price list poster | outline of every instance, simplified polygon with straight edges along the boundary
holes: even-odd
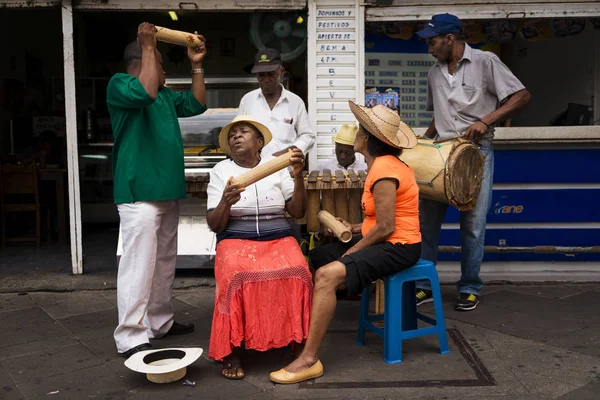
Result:
[[[429,69],[433,66],[436,61],[428,52],[427,44],[415,35],[410,39],[393,38],[385,34],[365,33],[365,104],[369,106],[381,104],[398,111],[403,121],[413,128],[429,126],[433,117],[433,112],[426,111],[428,84],[427,78]]]

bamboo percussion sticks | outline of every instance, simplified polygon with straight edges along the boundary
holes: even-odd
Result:
[[[294,151],[290,150],[285,154],[283,154],[263,164],[259,165],[247,172],[237,177],[233,178],[232,183],[239,185],[242,187],[246,187],[270,175],[291,165],[291,159]]]
[[[159,26],[155,26],[157,30],[156,36],[156,40],[168,43],[178,45],[194,48],[204,43],[196,35],[191,33],[175,30],[173,30]]]
[[[341,242],[345,243],[349,242],[352,238],[352,232],[341,222],[336,219],[333,215],[326,211],[323,210],[319,212],[318,217],[319,221],[327,228],[331,230],[334,234]]]

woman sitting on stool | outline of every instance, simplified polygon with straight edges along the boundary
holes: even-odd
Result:
[[[398,159],[402,149],[415,147],[417,143],[416,136],[410,127],[401,121],[397,113],[379,104],[371,109],[350,102],[350,107],[360,125],[354,144],[354,150],[364,155],[368,168],[362,200],[362,209],[366,216],[362,224],[351,225],[343,221],[357,235],[348,243],[337,242],[322,246],[312,251],[309,258],[316,270],[312,310],[308,338],[302,354],[288,366],[271,374],[270,379],[275,383],[290,384],[320,377],[323,373],[323,366],[319,360],[319,348],[336,308],[336,290],[346,288],[349,296],[356,295],[373,282],[411,267],[418,261],[421,251],[418,205],[419,189],[412,169]]]
[[[260,152],[273,136],[267,127],[249,116],[238,116],[221,130],[219,138],[220,147],[231,155],[231,159],[219,162],[211,171],[207,192],[207,224],[217,235],[215,266],[216,291],[209,351],[209,357],[223,362],[222,375],[228,379],[241,379],[245,375],[241,362],[241,348],[263,351],[287,346],[291,343],[302,343],[307,336],[313,284],[307,263],[297,241],[292,237],[292,228],[285,215],[286,210],[293,218],[301,218],[306,212],[306,193],[302,171],[305,163],[302,151],[295,149],[291,159],[294,179],[286,168],[244,188],[232,183],[230,179],[243,174],[273,158]]]

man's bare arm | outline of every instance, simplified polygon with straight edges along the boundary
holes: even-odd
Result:
[[[435,127],[435,121],[433,118],[430,125],[424,134],[425,136],[426,137],[432,139],[437,135],[437,131]]]

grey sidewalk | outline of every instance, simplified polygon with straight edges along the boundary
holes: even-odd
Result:
[[[339,301],[336,315],[325,341],[321,357],[326,369],[323,377],[312,382],[288,386],[272,385],[268,379],[268,372],[286,365],[292,357],[290,349],[247,354],[245,362],[246,378],[241,381],[228,381],[220,376],[220,365],[203,357],[188,369],[187,379],[197,382],[195,387],[183,386],[181,382],[164,385],[150,384],[144,376],[128,370],[117,355],[112,338],[117,317],[115,290],[59,293],[36,292],[0,294],[0,399],[173,399],[196,398],[215,399],[322,398],[385,399],[464,399],[533,400],[542,399],[595,400],[600,398],[600,284],[560,285],[488,285],[478,310],[466,313],[452,311],[453,286],[443,286],[450,354],[440,355],[435,336],[405,341],[403,364],[387,365],[382,360],[382,341],[369,333],[365,347],[355,345],[358,305],[357,301]],[[176,291],[174,300],[179,322],[195,322],[197,330],[192,334],[155,341],[155,347],[180,346],[198,346],[208,350],[214,290],[208,286]]]

